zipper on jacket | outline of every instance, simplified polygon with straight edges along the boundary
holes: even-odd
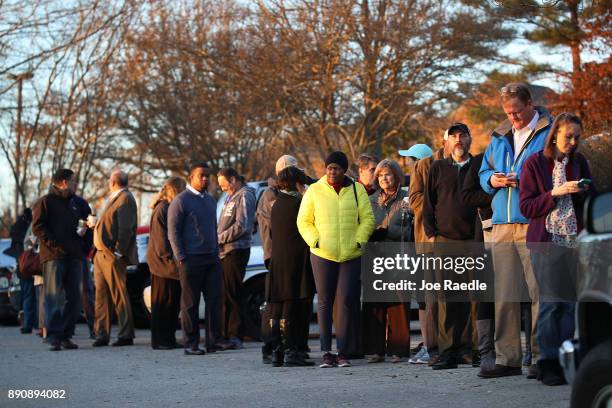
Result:
[[[511,207],[510,209],[511,202],[511,198],[510,200],[511,194],[511,187],[508,188],[507,201],[507,221],[508,225],[510,223],[511,215]],[[509,158],[509,153],[507,153],[507,168],[509,168],[513,169],[513,165],[510,168]]]
[[[511,172],[513,172],[516,165],[520,160],[522,155],[525,151],[528,145],[533,139],[538,129],[537,128],[537,123],[535,128],[528,139],[526,140],[517,156],[513,161],[511,167],[507,159],[507,167],[510,167]],[[511,224],[511,203],[512,187],[508,187],[507,213],[507,222]]]

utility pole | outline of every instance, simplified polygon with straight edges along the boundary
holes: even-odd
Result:
[[[14,202],[14,217],[15,221],[19,215],[20,187],[22,162],[21,164],[21,150],[22,128],[22,95],[23,81],[29,79],[33,78],[33,73],[29,71],[18,74],[9,74],[8,77],[17,83],[18,87],[17,102],[17,118],[15,130],[16,135],[15,158],[15,179]]]

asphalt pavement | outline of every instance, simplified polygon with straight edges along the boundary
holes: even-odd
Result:
[[[163,407],[292,407],[432,407],[473,408],[477,407],[516,408],[541,407],[561,408],[569,406],[570,386],[547,387],[524,376],[484,380],[477,377],[478,369],[466,365],[454,370],[434,371],[429,367],[398,363],[367,364],[365,360],[354,360],[351,368],[275,368],[261,363],[260,343],[245,343],[244,349],[207,354],[203,356],[184,356],[182,350],[158,351],[150,349],[149,331],[138,329],[135,346],[92,348],[85,325],[79,325],[74,341],[81,347],[77,350],[49,351],[36,334],[22,335],[17,327],[0,326],[0,407]],[[9,399],[9,390],[58,390],[55,395],[63,394],[64,399],[54,399],[36,398]],[[317,339],[310,340],[313,358],[318,362],[321,356]],[[53,396],[53,392],[44,392],[45,396]]]

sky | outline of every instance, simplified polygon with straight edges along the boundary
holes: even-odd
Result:
[[[571,69],[571,62],[570,55],[567,49],[560,48],[553,51],[523,40],[516,40],[504,49],[504,54],[519,58],[523,55],[541,62],[546,62],[554,66],[564,69]],[[14,184],[8,163],[4,157],[0,157],[0,208],[12,207]],[[553,74],[548,74],[550,75],[533,82],[536,84],[549,87],[558,92],[562,87],[558,80]],[[142,200],[143,206],[147,205],[151,198],[151,194],[143,196]],[[143,209],[142,214],[141,223],[148,219],[149,212]],[[24,93],[27,92],[27,86],[24,86]],[[500,65],[500,69],[507,70]],[[589,60],[589,55],[584,57]]]

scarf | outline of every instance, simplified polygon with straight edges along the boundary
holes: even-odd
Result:
[[[561,246],[572,248],[576,246],[577,226],[577,220],[572,201],[571,196],[569,194],[558,197],[555,208],[546,216],[546,231],[550,233],[552,242]],[[555,160],[552,174],[553,184],[553,188],[559,187],[567,181],[566,173],[566,169],[569,159],[566,155],[562,161]]]

